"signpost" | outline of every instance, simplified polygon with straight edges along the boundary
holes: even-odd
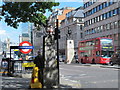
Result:
[[[19,49],[21,53],[22,52],[24,54],[30,53],[34,47],[33,47],[31,43],[27,41],[22,41],[24,42],[21,42],[19,46],[10,46],[10,60],[8,62],[8,74],[12,73],[11,72],[10,70],[11,64],[11,49]],[[31,64],[27,65],[28,66]],[[25,66],[24,64],[23,66]],[[33,64],[32,66],[34,66]],[[12,68],[13,70],[13,67]]]
[[[21,42],[19,46],[20,52],[22,52],[24,54],[30,53],[32,51],[33,47],[31,43],[27,41],[22,41],[24,42]]]

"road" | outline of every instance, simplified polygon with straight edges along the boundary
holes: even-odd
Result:
[[[88,65],[72,64],[68,65],[63,63],[60,63],[60,85],[64,88],[118,88],[118,69],[110,68],[103,68],[98,65]],[[1,87],[5,89],[12,88],[18,88],[23,89],[24,87],[26,90],[29,86],[30,80],[30,78],[8,77],[4,77],[0,76],[0,89]]]
[[[110,68],[102,68],[98,65],[87,66],[86,64],[86,66],[78,64],[75,64],[69,65],[61,63],[60,66],[60,76],[69,83],[72,83],[69,85],[73,84],[72,86],[75,88],[118,88],[118,69]]]

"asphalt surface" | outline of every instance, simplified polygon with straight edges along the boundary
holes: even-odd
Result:
[[[118,88],[118,73],[119,69],[111,68],[103,68],[100,66],[104,66],[102,65],[92,65],[88,64],[87,66],[87,64],[83,65],[77,64],[73,64],[69,65],[61,63],[60,66],[60,73],[63,79],[68,81],[69,82],[71,82],[72,84],[69,85],[73,85],[71,86],[74,88]],[[68,82],[68,85],[70,84]]]
[[[119,87],[118,80],[119,79],[118,74],[118,70],[120,69],[112,68],[105,68],[101,67],[106,65],[102,65],[94,64],[96,65],[86,64],[72,64],[68,65],[63,63],[60,63],[60,87],[63,88],[77,88],[81,89],[81,88],[86,90],[86,88],[117,88]],[[0,88],[4,89],[2,90],[11,88],[14,89],[27,89],[29,88],[30,78],[26,78],[12,77],[0,76]]]

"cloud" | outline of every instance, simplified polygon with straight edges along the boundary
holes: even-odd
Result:
[[[6,31],[4,30],[0,30],[0,35],[5,35],[6,33]]]

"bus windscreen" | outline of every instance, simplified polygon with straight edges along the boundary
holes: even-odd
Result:
[[[101,49],[104,51],[113,51],[113,43],[112,39],[102,39],[100,40],[101,42]]]

